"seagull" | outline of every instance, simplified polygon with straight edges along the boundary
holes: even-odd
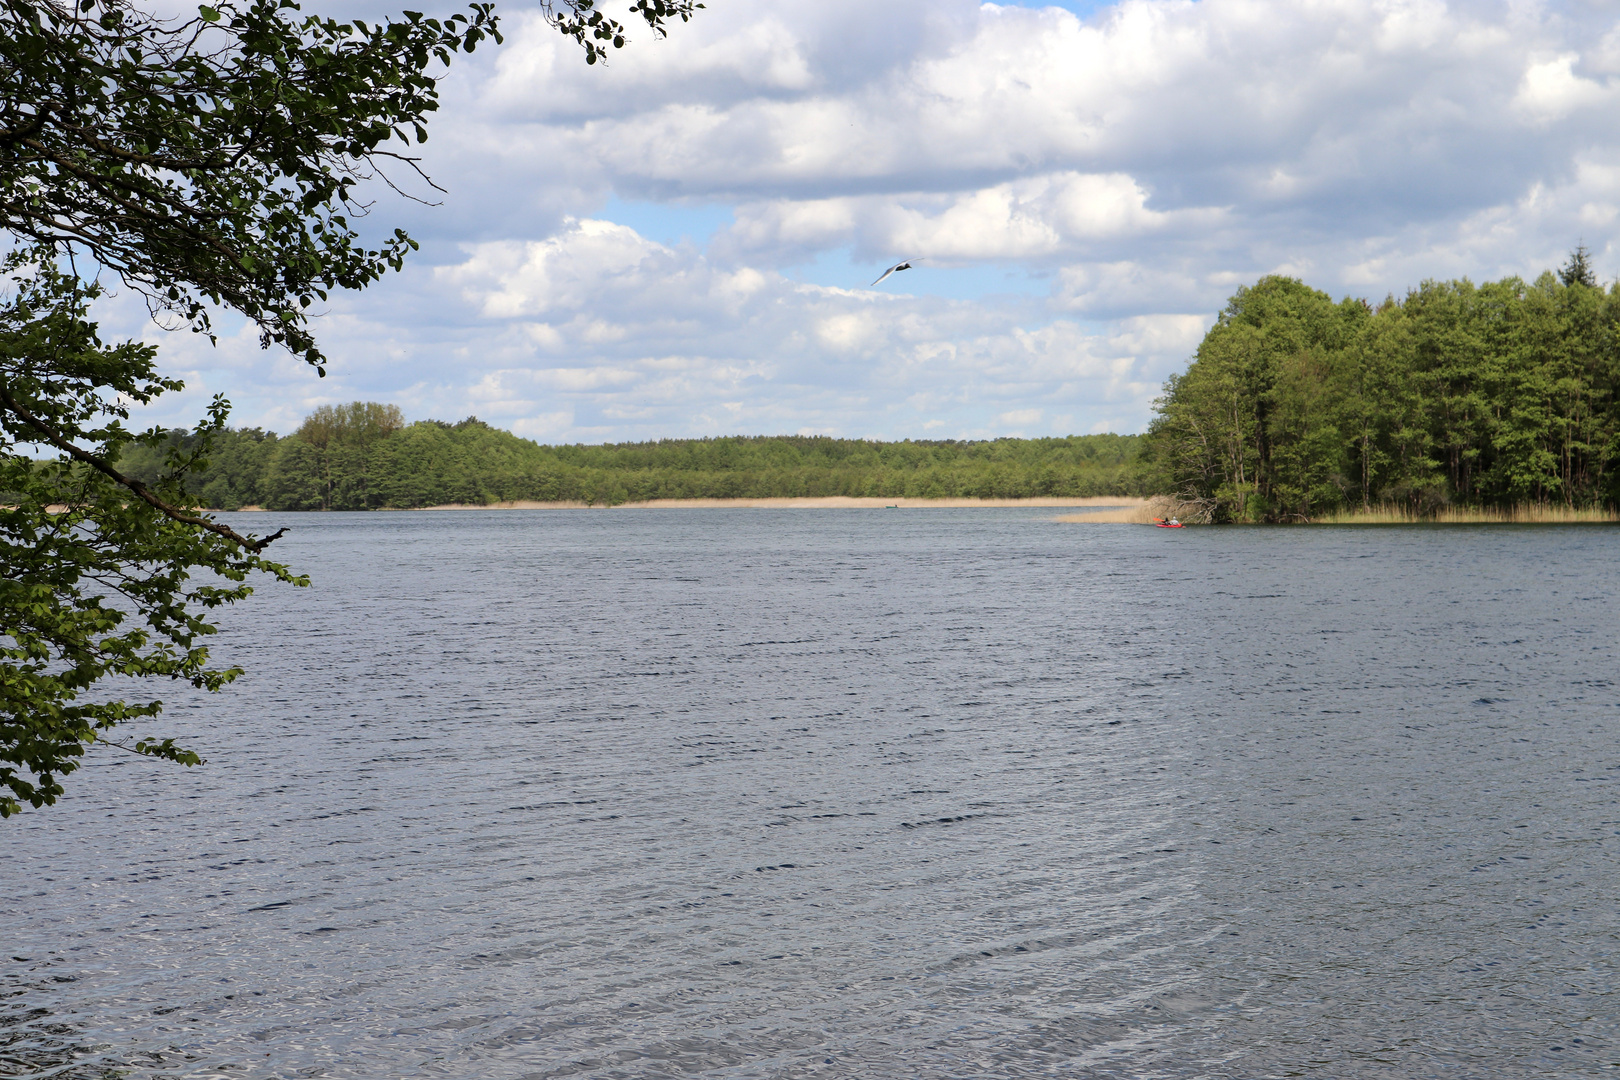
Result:
[[[886,269],[869,287],[874,287],[891,275],[898,272],[912,268],[912,261],[908,260],[903,260]]]

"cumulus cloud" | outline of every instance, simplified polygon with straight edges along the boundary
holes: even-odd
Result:
[[[745,204],[737,208],[735,223],[715,239],[716,251],[734,258],[782,262],[825,248],[852,246],[874,254],[894,252],[948,266],[988,261],[1040,264],[1073,258],[1112,241],[1139,240],[1177,228],[1196,228],[1219,219],[1220,209],[1159,211],[1147,207],[1147,193],[1130,175],[1063,172],[1033,176],[967,191],[939,193],[925,192]]]
[[[1517,110],[1543,122],[1560,119],[1576,109],[1612,104],[1615,95],[1610,87],[1577,75],[1574,69],[1580,54],[1571,52],[1528,66],[1512,103]]]
[[[582,218],[546,241],[500,241],[466,245],[463,262],[435,270],[435,277],[484,322],[485,347],[462,359],[462,372],[482,362],[487,369],[463,398],[479,398],[480,415],[526,431],[565,431],[570,438],[615,431],[641,437],[712,432],[717,423],[748,431],[809,430],[898,438],[945,426],[963,435],[992,435],[1008,414],[1024,427],[1041,426],[1042,417],[1012,406],[1031,397],[1068,408],[1065,417],[1140,414],[1166,368],[1193,347],[1205,324],[1197,315],[1130,320],[1110,332],[1041,317],[1044,307],[1015,301],[990,304],[814,285],[766,269],[720,267],[695,248],[670,249],[612,222]]]
[[[716,0],[664,42],[642,41],[592,69],[533,12],[508,13],[508,44],[453,69],[425,163],[451,193],[440,210],[396,208],[428,242],[417,268],[361,297],[341,300],[322,324],[336,379],[323,385],[235,340],[209,358],[186,342],[173,359],[209,387],[233,388],[267,423],[333,394],[387,398],[421,414],[462,408],[537,437],[590,439],[786,429],[892,436],[1142,428],[1158,384],[1183,362],[1231,290],[1267,272],[1294,273],[1329,291],[1381,297],[1429,277],[1532,275],[1584,240],[1606,274],[1620,269],[1620,12],[1613,4],[1416,0],[1125,0],[1083,18],[1061,8],[951,0]],[[642,206],[727,207],[731,220],[712,235],[667,243],[604,212],[610,196]],[[1023,296],[971,285],[987,265],[1022,274]],[[923,266],[873,292],[853,287],[906,255]]]

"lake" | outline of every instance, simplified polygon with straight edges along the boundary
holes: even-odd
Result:
[[[315,578],[309,590],[269,586],[225,617],[214,653],[250,672],[220,696],[175,692],[161,726],[210,759],[192,770],[98,749],[58,806],[0,822],[0,1074],[32,1077],[903,1078],[930,1077],[1585,1077],[1620,1067],[1620,528],[1503,526],[1183,529],[1056,523],[1049,509],[883,511],[661,510],[227,515],[238,528],[292,530],[271,551]]]

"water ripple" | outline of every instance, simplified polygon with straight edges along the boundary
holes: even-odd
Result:
[[[1577,1077],[1620,1066],[1617,748],[1620,532],[1603,528],[1158,531],[1055,523],[1025,511],[267,515],[293,528],[280,553],[316,578],[311,591],[267,590],[230,617],[218,651],[252,672],[220,698],[177,697],[165,730],[205,747],[210,765],[190,772],[96,753],[64,805],[4,824],[0,1073],[22,1077],[1058,1077]]]

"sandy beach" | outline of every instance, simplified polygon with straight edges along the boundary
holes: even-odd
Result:
[[[611,506],[573,501],[511,501],[488,504],[444,504],[410,509],[434,511],[683,509],[727,508],[784,509],[859,509],[1034,508],[1075,509],[1083,512],[1060,515],[1054,519],[1061,522],[1150,524],[1163,510],[1152,505],[1152,500],[1125,496],[1061,497],[1011,499],[839,497],[663,499],[631,502]],[[265,512],[260,505],[238,507],[238,512]],[[48,507],[51,512],[63,512],[66,506]],[[381,508],[381,513],[403,508]],[[223,512],[212,508],[209,513]]]

